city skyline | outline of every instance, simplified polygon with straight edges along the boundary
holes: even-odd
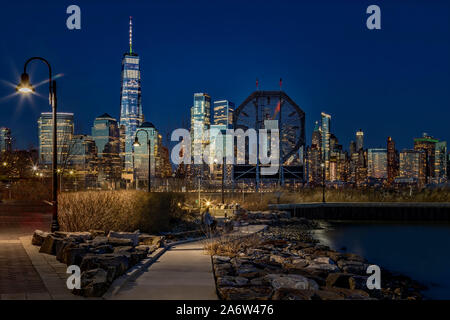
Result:
[[[106,112],[118,120],[118,98],[120,73],[117,57],[123,52],[128,40],[128,16],[135,16],[137,50],[142,58],[142,87],[146,118],[157,126],[164,139],[171,131],[189,120],[189,102],[194,92],[207,92],[213,100],[229,99],[238,106],[255,87],[255,79],[258,78],[261,89],[275,89],[280,75],[284,79],[283,90],[293,97],[306,112],[307,142],[311,137],[314,121],[320,118],[311,116],[323,111],[333,115],[334,131],[345,147],[353,139],[354,131],[360,128],[364,131],[366,144],[374,148],[383,146],[387,135],[395,138],[398,149],[412,148],[411,138],[418,137],[424,132],[448,140],[444,122],[447,114],[450,97],[443,88],[450,81],[448,77],[449,63],[443,58],[450,52],[448,43],[440,41],[447,34],[444,28],[429,19],[414,39],[408,39],[408,43],[396,43],[396,54],[387,49],[397,37],[407,30],[401,24],[403,18],[393,15],[393,11],[400,10],[400,4],[393,2],[383,12],[384,26],[390,30],[389,35],[382,30],[376,35],[363,28],[364,5],[361,5],[361,21],[345,21],[346,14],[357,15],[358,6],[347,7],[344,3],[339,11],[343,18],[339,20],[339,29],[349,31],[348,36],[331,39],[337,34],[328,28],[338,21],[331,18],[333,6],[329,5],[321,14],[320,28],[313,32],[306,27],[312,20],[297,21],[293,25],[303,31],[300,35],[281,18],[281,26],[256,24],[269,35],[285,30],[280,40],[290,39],[289,47],[294,53],[274,53],[270,45],[255,56],[254,51],[262,46],[260,35],[248,45],[239,41],[256,36],[255,30],[247,28],[254,20],[245,23],[243,34],[235,42],[222,31],[218,36],[207,37],[206,43],[186,48],[186,55],[175,57],[171,52],[186,43],[180,36],[189,31],[178,30],[181,34],[174,37],[174,29],[167,30],[167,22],[155,29],[157,23],[144,18],[140,10],[153,7],[132,2],[127,10],[122,7],[121,12],[112,10],[110,14],[117,22],[106,29],[96,17],[100,8],[81,3],[84,18],[82,30],[77,34],[55,24],[54,33],[47,35],[62,41],[73,53],[62,54],[56,44],[39,45],[35,48],[19,44],[6,46],[7,34],[0,47],[4,54],[1,79],[9,84],[17,81],[22,60],[36,50],[45,54],[55,66],[55,72],[60,75],[60,110],[75,113],[76,133],[88,133],[95,117]],[[35,124],[40,113],[49,110],[42,88],[36,89],[43,98],[20,102],[17,97],[9,97],[13,91],[12,87],[3,83],[0,88],[2,126],[11,128],[16,141],[16,148],[27,148],[31,142],[37,147],[37,137],[31,138],[26,134]],[[329,61],[323,61],[324,55],[313,56],[318,49],[333,48],[333,43],[343,40],[342,61],[328,57]],[[419,0],[417,7],[401,6],[411,19],[423,9],[437,14],[447,3],[424,8]],[[233,48],[241,47],[243,51],[229,59],[215,47],[223,40],[231,42]],[[184,4],[176,2],[170,5],[159,4],[153,8],[163,10],[163,6],[170,6],[178,18],[183,9],[194,10],[201,4]],[[231,9],[222,4],[201,7],[200,13],[219,11],[222,16]],[[427,52],[410,50],[425,42],[440,49],[430,57]],[[319,6],[311,4],[296,4],[302,17],[308,12],[317,12]],[[42,68],[32,67],[30,72],[31,80],[36,84],[44,77]],[[211,34],[218,29],[214,24],[208,32],[195,23],[188,28]],[[25,2],[23,19],[32,14],[34,6]],[[263,14],[268,14],[268,2],[257,9]],[[75,49],[84,40],[91,50]],[[414,82],[405,68],[414,65]],[[276,17],[290,17],[290,13],[276,11]],[[104,31],[105,40],[97,44],[98,34]],[[250,10],[251,5],[243,4],[243,15]],[[206,44],[210,48],[207,54],[199,54]],[[389,81],[382,75],[394,69]],[[413,63],[419,55],[424,57],[419,65]],[[373,51],[363,50],[359,46],[370,45]],[[323,43],[317,44],[318,35],[325,37]],[[353,45],[348,41],[350,36],[358,40]],[[45,5],[37,10],[54,10]],[[45,39],[44,30],[35,30]],[[5,17],[1,24],[10,21],[11,17]],[[363,75],[359,70],[367,69],[368,75]],[[14,5],[8,4],[10,11],[14,13]],[[85,78],[88,69],[92,78]],[[170,117],[175,112],[179,117]],[[404,60],[398,65],[400,57]]]

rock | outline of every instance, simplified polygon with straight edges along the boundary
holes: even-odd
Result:
[[[45,239],[49,234],[50,233],[39,230],[35,230],[33,234],[32,241],[32,245],[41,246],[43,243]]]
[[[340,292],[331,291],[326,289],[324,290],[319,290],[315,291],[315,295],[313,298],[313,299],[324,300],[344,300],[344,295],[339,293]]]
[[[109,237],[107,241],[107,244],[109,244],[115,247],[118,246],[132,246],[134,245],[134,241],[131,239],[121,238]]]
[[[62,260],[62,259],[64,248],[70,245],[71,246],[76,246],[76,244],[74,240],[70,238],[69,239],[65,239],[62,241],[60,241],[56,242],[55,249],[56,259],[61,262]]]
[[[40,253],[44,253],[54,255],[56,254],[56,244],[57,242],[61,242],[64,240],[63,239],[52,234],[49,234],[44,240],[39,251]]]
[[[270,262],[274,262],[279,264],[282,265],[287,262],[288,259],[282,256],[278,255],[271,255],[269,260]]]
[[[92,244],[94,247],[103,245],[107,245],[108,243],[108,238],[105,236],[97,236],[92,240],[88,242],[88,243]]]
[[[326,279],[326,286],[329,287],[337,287],[350,289],[350,285],[349,280],[352,276],[351,274],[341,273],[330,273]]]
[[[85,297],[101,297],[107,290],[110,284],[107,277],[107,272],[102,269],[99,268],[86,271],[81,274],[81,289],[75,289],[72,291],[74,294],[81,295]]]
[[[260,277],[266,274],[266,272],[253,266],[241,266],[236,270],[236,274],[239,276],[243,277],[250,278]]]
[[[265,277],[266,281],[270,282],[272,287],[275,289],[285,288],[292,289],[296,289],[307,290],[305,289],[317,290],[319,287],[317,283],[313,280],[307,278],[303,276],[294,274],[270,274]]]
[[[339,271],[339,269],[336,265],[332,264],[316,263],[310,263],[305,269],[306,271],[313,270],[319,270],[329,272],[334,272]]]
[[[345,259],[353,261],[357,261],[362,263],[366,263],[367,261],[366,259],[356,254],[350,253],[346,253],[341,255],[346,258]]]
[[[144,245],[140,245],[135,247],[135,251],[139,256],[139,257],[141,260],[147,258],[147,256],[149,252],[150,251],[150,253],[154,251],[152,251],[149,250],[154,247],[152,246]]]
[[[106,254],[98,255],[92,254],[88,254],[84,256],[80,265],[80,269],[83,271],[99,268],[112,273],[112,278],[114,279],[125,273],[128,268],[129,264],[129,258],[124,255],[116,254]]]
[[[113,248],[113,253],[119,253],[132,252],[134,251],[134,247],[132,246],[118,246]]]
[[[160,236],[144,234],[140,234],[138,239],[140,244],[147,245],[157,245],[155,246],[160,247],[164,246],[164,236]]]
[[[347,260],[338,260],[338,265],[341,269],[343,271],[347,273],[349,273],[361,275],[365,275],[368,265],[363,263],[359,261]]]
[[[89,230],[89,234],[90,233],[92,238],[94,238],[98,236],[106,236],[106,232],[102,230]]]
[[[366,290],[367,288],[367,281],[368,277],[367,276],[363,276],[353,275],[349,278],[349,288],[352,290]]]
[[[368,293],[364,291],[360,290],[354,290],[343,288],[338,288],[334,287],[332,288],[327,288],[328,291],[338,293],[336,294],[342,295],[345,299],[352,300],[365,300],[370,299],[370,297]]]
[[[318,257],[312,260],[317,263],[330,264],[335,264],[335,262],[333,260],[328,257]]]
[[[230,262],[231,258],[226,256],[213,255],[212,257],[213,261],[213,263],[225,263]]]
[[[133,246],[137,246],[139,243],[139,233],[132,232],[134,233],[126,232],[120,232],[110,231],[108,235],[108,239],[115,238],[116,240],[119,239],[123,239],[130,240],[132,241],[131,245]]]
[[[275,290],[274,294],[273,292],[272,300],[312,300],[312,298],[315,294],[315,290],[305,290],[295,289],[281,288],[276,290]]]
[[[218,292],[221,299],[228,300],[270,300],[272,293],[272,289],[269,287],[219,287]]]
[[[80,266],[81,263],[83,258],[87,253],[87,251],[85,248],[77,246],[76,244],[70,244],[63,249],[61,257],[61,262],[62,262],[69,266],[70,265],[76,265]]]
[[[89,249],[89,252],[92,253],[98,254],[113,253],[115,248],[110,245],[101,245]]]
[[[216,281],[217,285],[217,286],[226,287],[231,287],[242,286],[248,283],[248,279],[247,279],[243,277],[224,276],[222,277],[218,277]]]
[[[220,264],[214,264],[214,272],[216,277],[221,277],[232,274],[233,273],[233,269],[231,264],[229,263],[224,263]]]
[[[60,237],[67,238],[72,238],[80,242],[86,241],[92,239],[90,232],[72,232],[56,231],[55,234],[56,235]]]

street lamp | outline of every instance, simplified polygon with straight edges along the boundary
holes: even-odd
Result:
[[[327,202],[325,200],[325,163],[321,163],[322,173],[322,201],[323,203]]]
[[[29,77],[26,71],[27,64],[34,60],[39,60],[43,62],[47,65],[49,72],[49,103],[52,107],[52,115],[53,127],[52,138],[53,142],[52,151],[52,209],[53,209],[51,229],[52,232],[59,230],[58,215],[58,210],[57,193],[58,189],[57,174],[57,106],[56,85],[56,81],[52,79],[52,72],[51,67],[48,61],[41,57],[32,57],[25,62],[24,67],[24,71],[21,76],[21,80],[15,90],[22,94],[29,94],[35,91],[34,87],[30,84]]]
[[[147,192],[151,192],[151,145],[148,132],[146,130],[142,129],[138,129],[135,136],[135,140],[133,144],[134,147],[142,145],[139,142],[138,137],[138,133],[141,131],[145,132],[147,137],[148,155],[148,179]]]

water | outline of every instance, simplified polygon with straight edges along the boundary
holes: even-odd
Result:
[[[328,222],[324,224],[325,229],[315,231],[315,235],[322,244],[327,245],[336,251],[343,251],[356,253],[366,258],[369,262],[380,265],[389,270],[406,275],[428,287],[423,293],[426,299],[450,299],[450,224],[440,223],[393,223],[371,222],[347,222]]]

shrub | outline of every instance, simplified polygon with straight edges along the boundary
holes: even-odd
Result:
[[[59,195],[59,222],[62,230],[69,231],[83,231],[94,229],[108,231],[112,230],[121,231],[134,231],[138,229],[143,232],[153,233],[165,230],[169,227],[171,220],[176,218],[180,215],[178,203],[183,201],[183,195],[174,193],[148,193],[141,191],[87,191],[81,192],[63,193]]]

